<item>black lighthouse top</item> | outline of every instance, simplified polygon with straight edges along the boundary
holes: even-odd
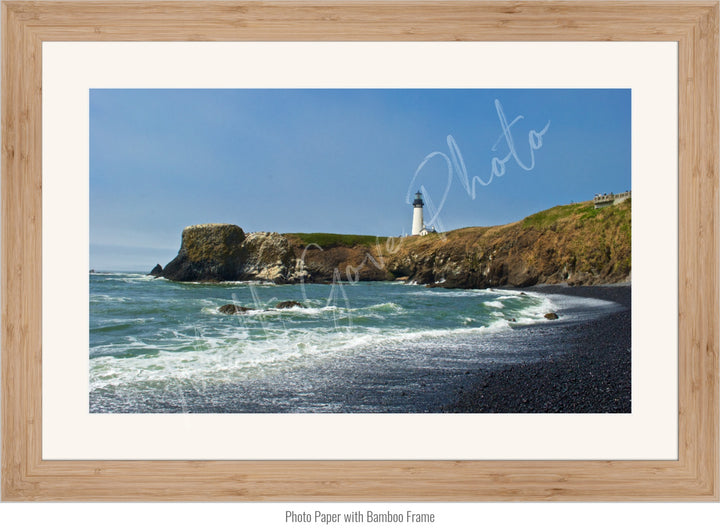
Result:
[[[424,203],[422,199],[422,194],[418,191],[415,195],[415,199],[413,203],[414,208],[415,207],[423,207]]]

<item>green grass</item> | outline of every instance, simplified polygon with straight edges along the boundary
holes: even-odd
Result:
[[[610,207],[596,210],[591,201],[566,205],[560,205],[527,217],[521,221],[523,228],[554,229],[558,221],[575,221],[577,229],[585,225],[587,230],[596,230],[617,224],[622,232],[629,236],[630,230],[630,199],[616,207]],[[325,249],[340,246],[351,247],[355,245],[371,247],[379,243],[385,243],[388,238],[369,235],[357,235],[326,233],[288,233],[284,235],[289,238],[294,245],[301,245],[305,246],[315,244]],[[486,232],[487,228],[474,227],[461,229],[451,232],[460,235],[466,232],[479,235]],[[431,234],[423,238],[422,242],[430,242],[440,238],[439,234]],[[589,225],[584,224],[589,221]]]
[[[284,235],[294,240],[298,240],[304,245],[316,244],[323,248],[328,248],[336,246],[352,246],[356,245],[371,246],[377,243],[384,243],[388,237],[381,237],[366,235],[354,235],[327,233],[289,233]]]
[[[539,212],[523,219],[523,228],[545,228],[549,227],[561,219],[569,217],[576,214],[580,214],[584,217],[594,217],[595,210],[592,203],[585,202],[573,204],[557,206],[544,211]]]
[[[625,228],[629,231],[630,210],[631,200],[629,199],[619,205],[596,210],[592,202],[575,203],[575,204],[557,206],[547,210],[536,213],[522,220],[522,224],[523,228],[533,228],[542,229],[551,227],[560,220],[569,220],[572,218],[581,222],[591,220],[595,220],[605,227],[617,223],[627,224]]]

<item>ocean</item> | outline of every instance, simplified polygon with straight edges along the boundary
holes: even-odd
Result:
[[[254,282],[178,283],[138,273],[90,273],[89,411],[95,413],[404,413],[442,411],[475,370],[534,360],[552,352],[553,335],[565,324],[613,311],[613,302],[509,290],[448,290],[394,282],[278,285]],[[225,315],[217,309],[227,303],[253,308],[244,314]],[[277,302],[298,300],[304,307],[275,309]],[[529,327],[537,332],[530,343],[527,335],[516,332]],[[556,311],[561,318],[550,323],[543,315]]]

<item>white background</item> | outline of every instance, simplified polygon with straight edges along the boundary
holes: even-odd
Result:
[[[374,508],[368,504],[302,504],[124,504],[14,504],[2,503],[0,507],[0,525],[7,529],[61,529],[90,530],[165,529],[193,530],[198,529],[292,529],[296,527],[283,524],[285,510],[292,509],[348,510]],[[510,504],[490,503],[478,504],[466,503],[462,504],[417,504],[411,506],[418,512],[434,512],[437,516],[438,524],[421,526],[428,529],[450,529],[595,530],[648,528],[653,529],[694,529],[720,519],[720,504],[624,503],[599,504],[583,503],[544,504],[532,503],[516,503]],[[319,529],[328,527],[305,524],[302,529]],[[376,526],[366,525],[367,529],[392,528],[397,526]],[[359,526],[332,526],[332,529],[351,529]]]

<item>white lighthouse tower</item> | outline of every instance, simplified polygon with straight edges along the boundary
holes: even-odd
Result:
[[[424,203],[422,199],[422,194],[418,191],[415,195],[415,199],[413,203],[413,210],[412,235],[419,235],[423,232],[424,226],[423,213],[423,209]]]

